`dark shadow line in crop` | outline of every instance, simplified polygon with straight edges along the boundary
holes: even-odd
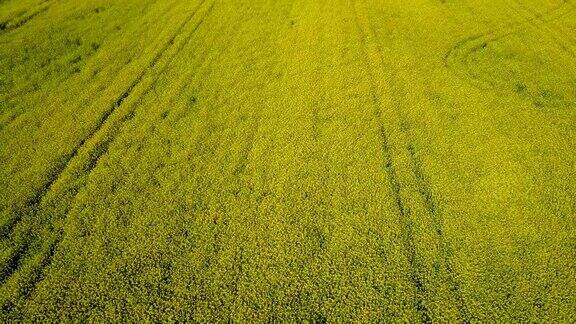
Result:
[[[101,129],[109,117],[117,108],[121,106],[124,100],[129,96],[144,77],[146,70],[144,70],[130,86],[118,97],[114,103],[101,117],[95,128],[73,149],[72,153],[64,158],[65,162],[60,164],[55,168],[58,172],[51,172],[49,179],[35,195],[26,202],[26,210],[34,212],[42,199],[56,181],[58,180],[68,164],[78,153],[81,147]],[[183,28],[193,17],[199,9],[201,5],[193,12],[170,39],[166,46],[155,56],[148,66],[148,68],[153,68],[157,63],[168,48],[173,45],[175,37],[179,34]],[[111,140],[107,139],[104,143],[100,143],[97,148],[91,155],[88,166],[84,171],[90,171],[96,164],[98,159],[106,152]],[[0,229],[1,236],[8,236],[23,217],[24,212],[20,211],[11,220]],[[203,21],[204,17],[194,29],[185,43],[187,43],[192,35],[199,27]],[[126,115],[121,121],[127,121]],[[212,10],[214,3],[213,3],[208,12]],[[17,117],[16,116],[10,120],[12,121]],[[182,45],[178,52],[184,47]],[[147,94],[148,90],[143,94]],[[131,114],[135,113],[132,110]],[[163,69],[163,72],[167,69]]]
[[[398,175],[393,163],[387,132],[382,121],[383,116],[380,107],[382,104],[378,95],[376,82],[369,66],[367,37],[362,29],[354,4],[352,4],[352,9],[355,17],[356,25],[364,50],[364,59],[368,67],[368,71],[370,79],[370,85],[372,96],[372,103],[374,107],[374,116],[378,123],[382,152],[384,156],[384,167],[386,171],[396,206],[398,208],[401,228],[402,232],[402,241],[404,248],[404,252],[408,261],[410,269],[409,279],[416,290],[415,301],[414,299],[416,312],[420,315],[420,320],[424,323],[432,323],[430,312],[424,303],[424,298],[427,292],[422,279],[419,273],[416,251],[414,240],[413,228],[410,209],[405,206],[402,200],[400,183],[398,179]]]
[[[11,233],[16,225],[20,222],[25,213],[25,211],[19,210],[15,211],[14,212],[14,216],[7,222],[0,227],[0,237],[4,239],[4,238],[8,238]]]
[[[525,22],[518,22],[509,24],[499,29],[486,33],[467,37],[459,41],[448,50],[443,58],[444,66],[449,70],[454,72],[458,78],[481,90],[486,90],[493,87],[493,82],[476,77],[469,71],[470,69],[467,63],[468,57],[483,49],[490,43],[521,32],[523,27],[530,24],[534,25],[536,20],[543,22],[553,22],[563,17],[573,10],[574,8],[568,0],[565,0],[558,6],[544,13],[536,14],[532,17],[524,17]],[[460,62],[464,71],[458,74],[458,69],[455,62]],[[574,52],[563,48],[563,50],[574,57]],[[560,12],[566,5],[571,9],[564,12]],[[543,20],[547,17],[552,17],[551,19]],[[554,16],[559,12],[559,16]]]
[[[19,244],[19,246],[14,250],[12,254],[5,263],[1,265],[0,270],[0,285],[4,284],[7,280],[21,265],[22,261],[24,257],[28,251],[30,245],[30,241],[26,240],[25,242]]]
[[[385,170],[388,175],[388,179],[400,217],[400,224],[402,227],[402,236],[405,253],[410,266],[410,279],[416,290],[417,294],[415,307],[421,317],[422,323],[432,323],[429,312],[423,301],[427,291],[422,279],[419,273],[418,268],[417,254],[414,240],[412,216],[410,209],[405,206],[401,196],[401,186],[399,182],[397,172],[393,164],[388,138],[384,127],[381,123],[380,128],[380,137],[382,144],[382,151],[384,155]]]
[[[370,70],[369,63],[367,37],[362,29],[356,9],[354,4],[352,4],[352,10],[355,17],[356,26],[361,40],[364,51],[364,59],[368,67],[368,71],[372,96],[372,102],[374,109],[373,114],[378,124],[378,128],[385,169],[392,192],[394,200],[399,212],[399,217],[402,233],[402,241],[404,248],[405,255],[409,264],[409,278],[416,291],[415,295],[414,306],[420,317],[421,322],[426,323],[432,323],[430,312],[424,302],[427,290],[419,273],[416,249],[413,234],[413,226],[410,209],[405,206],[401,196],[401,185],[398,178],[397,172],[394,166],[387,131],[382,121],[381,101],[378,94],[375,77]]]
[[[0,35],[17,29],[23,26],[29,22],[36,17],[45,12],[50,8],[50,5],[48,5],[44,7],[19,20],[18,20],[13,23],[9,21],[0,22]]]
[[[12,90],[7,94],[6,98],[11,100],[16,99],[24,95],[28,95],[36,92],[41,89],[30,89],[33,81],[29,81],[22,87],[16,90]],[[75,67],[70,73],[67,73],[59,78],[59,85],[64,84],[73,77],[77,75],[80,69],[79,67]],[[92,42],[91,44],[92,52],[88,54],[84,60],[92,59],[95,53],[101,50],[102,43]],[[102,65],[106,65],[107,61],[103,59],[92,73],[88,82],[91,82],[98,74],[102,70]],[[51,59],[49,64],[48,64],[38,71],[34,73],[34,77],[40,75],[40,79],[48,77],[46,66],[53,66]],[[120,30],[115,28],[113,32],[107,34],[103,41],[104,42]],[[147,10],[152,2],[147,1],[142,9],[143,10]],[[96,91],[91,93],[88,98],[92,98],[100,93]],[[44,3],[49,1],[53,0],[45,0]],[[0,126],[0,129],[4,126]]]
[[[545,24],[558,20],[571,11],[571,10],[562,13],[558,16],[548,20],[543,19],[557,12],[567,5],[570,9],[574,9],[568,1],[562,2],[559,6],[546,13],[538,13],[531,9],[520,1],[512,0],[513,3],[526,13],[523,13],[518,9],[510,7],[522,17],[527,24],[532,25],[536,29],[553,40],[557,45],[557,46],[571,57],[575,59],[576,55],[573,50],[566,45],[560,38],[553,33],[554,29]],[[549,31],[544,30],[545,28]]]
[[[159,78],[168,68],[173,60],[189,42],[192,36],[204,21],[205,15],[193,29],[182,44],[177,50],[175,54],[172,56],[164,67],[157,75],[153,83],[140,95],[139,100],[132,104],[130,111],[120,119],[119,123],[114,128],[111,134],[106,139],[101,142],[96,144],[94,149],[91,152],[90,157],[84,169],[84,174],[90,174],[96,166],[101,157],[107,153],[110,145],[115,139],[124,124],[135,117],[137,104],[142,102],[142,98],[151,92],[154,86],[157,82]],[[168,42],[169,46],[162,51],[164,52],[174,44],[175,37],[180,34],[181,30],[193,17],[197,11],[195,11],[186,21],[175,35]],[[156,65],[160,58],[154,60],[154,64],[150,64],[149,68],[152,68]],[[206,15],[211,10],[214,4],[213,3]],[[139,83],[144,75],[138,79],[138,84]]]
[[[22,206],[13,212],[16,213],[9,222],[2,227],[1,232],[6,238],[12,233],[17,225],[21,222],[23,218],[29,215],[33,215],[36,213],[42,199],[59,177],[64,169],[70,161],[71,157],[74,152],[64,156],[56,166],[49,172],[48,181],[43,184],[39,191],[32,197],[26,201],[23,207]]]
[[[197,11],[196,9],[180,26],[175,34],[167,43],[148,65],[148,69],[143,70],[137,77],[128,87],[101,116],[95,126],[90,131],[72,150],[69,154],[65,155],[49,175],[48,180],[33,197],[25,203],[29,210],[35,211],[43,198],[58,179],[59,179],[71,160],[77,156],[81,148],[104,126],[113,112],[117,110],[134,90],[142,80],[148,70],[154,67],[163,55],[170,47],[174,42],[175,37],[180,33],[186,24],[190,21]],[[14,226],[19,222],[18,218],[15,222],[10,222],[8,227],[2,230],[8,233],[12,231]],[[198,25],[194,30],[200,26]],[[106,150],[99,150],[104,152]]]
[[[63,237],[63,233],[59,232],[57,235],[55,240],[50,245],[47,252],[43,258],[39,266],[35,268],[26,285],[23,286],[21,292],[21,299],[28,299],[34,291],[39,283],[44,279],[45,272],[47,267],[52,263],[53,259],[58,247],[62,241]]]
[[[260,123],[261,115],[259,114],[253,118],[255,118],[248,135],[247,143],[242,150],[240,155],[240,159],[233,172],[234,176],[238,177],[242,175],[245,171],[247,167],[248,163],[249,156],[253,149],[255,141],[256,135],[260,127]]]
[[[460,320],[464,323],[471,323],[470,315],[463,297],[461,291],[459,284],[455,278],[455,272],[453,268],[451,254],[451,249],[444,235],[443,220],[442,216],[438,210],[429,182],[423,171],[422,164],[416,153],[416,150],[413,144],[409,144],[408,149],[412,166],[412,170],[415,175],[417,180],[418,190],[424,201],[427,211],[431,215],[435,232],[440,242],[440,252],[447,276],[447,283],[456,303]]]
[[[97,124],[89,133],[61,162],[49,178],[49,181],[45,183],[35,196],[28,200],[26,204],[28,208],[29,213],[33,215],[36,213],[40,203],[56,181],[60,178],[66,168],[72,159],[77,156],[79,151],[84,145],[88,141],[104,126],[110,116],[128,97],[142,80],[147,71],[147,69],[139,74],[126,90],[122,93],[102,116]],[[114,137],[110,137],[98,144],[92,153],[84,171],[90,173],[96,165],[100,157],[106,153],[110,144]],[[176,32],[162,49],[148,65],[148,69],[152,68],[156,65],[163,55],[174,43],[175,38],[195,15],[203,4],[200,4],[197,8],[180,26]],[[22,258],[28,252],[29,244],[23,246],[21,251],[12,256],[6,266],[6,275],[1,278],[4,281],[9,277],[20,267]],[[53,245],[50,249],[47,257],[36,271],[41,274],[45,268],[52,262],[52,258],[61,239],[61,233]],[[23,216],[21,212],[17,212],[17,217],[1,230],[4,233],[9,233],[13,231],[15,226],[20,222]],[[34,290],[36,286],[43,277],[37,274],[37,278],[32,278],[25,287],[30,291]],[[204,16],[189,35],[184,44],[188,43],[188,41],[204,20]],[[133,116],[133,111],[121,119],[121,123],[131,119]],[[214,6],[214,1],[206,14],[211,11]],[[178,51],[179,52],[184,46],[183,44]],[[168,65],[162,70],[163,72]]]
[[[4,304],[0,305],[0,312],[4,314],[8,314],[17,312],[14,302],[18,299],[28,299],[34,291],[37,286],[44,278],[46,268],[51,264],[58,247],[62,241],[63,235],[61,231],[56,233],[54,241],[49,244],[47,251],[45,250],[40,251],[43,255],[39,265],[33,268],[27,278],[19,285],[15,298],[7,299]]]

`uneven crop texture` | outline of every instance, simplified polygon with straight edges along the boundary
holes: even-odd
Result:
[[[565,0],[0,0],[0,322],[31,321],[365,322],[576,322],[576,2]]]

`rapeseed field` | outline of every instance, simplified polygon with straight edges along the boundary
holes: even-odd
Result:
[[[576,5],[570,0],[85,0],[0,0],[0,322],[304,322],[466,322],[576,322]]]

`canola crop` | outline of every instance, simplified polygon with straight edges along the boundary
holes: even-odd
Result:
[[[353,322],[576,322],[576,7],[572,0],[416,0],[408,2],[399,0],[0,0],[0,322],[36,321]]]

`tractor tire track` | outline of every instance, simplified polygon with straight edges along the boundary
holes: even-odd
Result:
[[[2,266],[0,268],[0,285],[2,285],[11,275],[14,271],[20,267],[20,263],[24,254],[28,251],[30,244],[30,240],[26,240],[26,241],[18,246],[14,247],[12,254],[8,258],[7,260],[3,262]]]
[[[27,15],[20,19],[16,18],[11,19],[7,21],[0,22],[0,36],[7,33],[15,30],[25,25],[38,16],[45,12],[50,8],[52,4],[48,2],[48,4],[37,10]],[[45,3],[49,1],[44,1]]]
[[[422,276],[419,269],[420,267],[414,240],[413,221],[410,209],[405,206],[402,198],[401,189],[401,185],[394,165],[387,132],[382,123],[380,126],[380,135],[382,142],[382,146],[386,171],[387,171],[389,180],[394,196],[396,205],[400,215],[400,224],[404,232],[402,236],[405,251],[410,267],[410,278],[417,292],[415,304],[416,310],[420,315],[422,323],[432,323],[430,311],[424,303],[427,294],[427,290],[424,284]],[[380,100],[374,95],[374,105],[376,106],[381,104]],[[375,115],[379,119],[383,118],[380,112]]]
[[[121,131],[123,125],[131,120],[135,117],[135,112],[136,108],[143,98],[152,91],[157,84],[159,77],[166,72],[175,58],[176,58],[183,48],[189,44],[194,34],[204,21],[205,17],[211,12],[215,4],[213,1],[208,10],[188,35],[178,47],[173,55],[168,60],[163,67],[157,74],[154,80],[131,106],[129,109],[119,121],[116,125],[111,126],[111,130],[104,140],[95,144],[95,148],[91,152],[86,168],[84,170],[84,174],[87,176],[93,171],[101,157],[107,153],[110,145]],[[174,44],[175,37],[170,38],[170,45]]]
[[[16,315],[17,310],[16,308],[21,305],[19,302],[28,298],[35,287],[35,283],[40,282],[44,277],[44,269],[50,264],[53,257],[56,252],[61,240],[62,234],[59,230],[44,243],[40,243],[40,252],[34,255],[36,256],[26,264],[21,277],[25,279],[17,283],[18,295],[16,296],[2,296],[0,307],[0,312],[6,315]]]
[[[556,35],[556,31],[547,24],[555,20],[550,21],[546,21],[543,19],[541,14],[539,14],[520,2],[516,0],[512,0],[513,5],[510,6],[510,8],[519,14],[523,19],[537,30],[541,32],[543,36],[549,37],[566,53],[573,58],[576,57],[574,50],[570,48],[569,42],[565,42],[562,38]],[[567,0],[562,4],[564,5],[570,6]],[[519,9],[513,7],[515,4]]]
[[[403,230],[402,236],[405,252],[410,268],[410,279],[416,290],[415,307],[420,316],[420,320],[425,323],[432,323],[432,314],[430,309],[426,306],[425,301],[430,292],[425,283],[427,278],[425,266],[420,259],[415,241],[415,235],[414,224],[418,217],[428,218],[432,220],[434,233],[439,243],[439,257],[446,276],[445,283],[455,303],[459,320],[465,323],[470,323],[470,315],[458,284],[455,278],[452,260],[448,253],[449,245],[444,237],[443,220],[435,203],[431,189],[415,151],[413,141],[405,125],[405,121],[398,110],[401,104],[386,88],[395,86],[385,84],[387,80],[379,80],[377,72],[384,73],[383,53],[375,41],[375,33],[368,19],[362,20],[362,15],[353,5],[357,26],[360,32],[365,51],[368,69],[371,80],[371,90],[373,99],[374,115],[378,123],[385,168],[399,214],[399,222]],[[385,94],[390,97],[388,102],[384,102]],[[410,192],[413,186],[417,192]],[[392,74],[390,82],[394,82]],[[387,112],[385,116],[383,110]]]
[[[43,188],[42,192],[31,200],[28,204],[33,214],[37,212],[40,203],[49,190],[65,171],[71,160],[75,158],[79,153],[84,144],[90,140],[103,128],[111,114],[119,108],[127,97],[131,94],[144,77],[149,70],[154,68],[168,49],[175,43],[175,39],[182,31],[186,25],[190,22],[206,1],[204,0],[198,6],[185,20],[161,50],[155,56],[147,67],[147,69],[143,71],[138,76],[107,111],[102,116],[96,128],[91,131],[87,137],[80,142],[80,145],[76,146],[71,155],[66,158],[66,163],[58,173],[58,175],[52,178]],[[106,153],[109,146],[120,129],[121,125],[133,117],[133,111],[130,111],[120,119],[119,125],[112,127],[113,133],[103,141],[95,144],[95,148],[91,153],[88,162],[86,163],[87,167],[84,171],[89,174],[96,165],[100,157]],[[212,2],[205,14],[191,32],[180,45],[175,53],[161,70],[157,77],[167,70],[168,66],[186,44],[188,44],[194,33],[200,26],[204,20],[205,16],[213,9],[215,2]],[[14,257],[10,258],[11,264],[18,265],[13,267],[8,267],[5,272],[4,281],[14,273],[20,266],[24,257],[26,256],[29,245],[22,247],[25,251],[21,253],[15,253]],[[59,235],[52,246],[48,251],[52,251],[44,263],[47,267],[52,261],[52,257],[63,236]],[[37,276],[37,278],[27,285],[31,291],[37,286],[42,276]],[[147,93],[153,88],[153,82],[142,95]],[[13,228],[19,221],[15,221],[12,226]],[[8,231],[14,230],[11,227]],[[132,107],[136,106],[137,101]]]
[[[463,81],[482,90],[487,90],[492,88],[496,85],[492,80],[488,80],[473,73],[469,67],[468,59],[477,52],[486,48],[489,44],[520,32],[537,20],[548,22],[552,22],[562,18],[568,14],[575,8],[566,0],[560,5],[541,14],[528,18],[523,22],[510,24],[492,32],[470,36],[458,42],[447,51],[443,59],[444,65],[447,69],[451,71],[459,78]]]
[[[452,254],[450,245],[446,240],[444,234],[444,221],[440,211],[438,211],[438,207],[433,195],[429,182],[424,172],[421,160],[418,158],[416,150],[413,144],[409,144],[408,149],[412,163],[413,171],[417,180],[419,190],[429,214],[433,216],[432,218],[434,229],[439,240],[439,245],[440,255],[447,277],[446,279],[448,287],[454,297],[459,312],[460,320],[465,323],[470,323],[471,317],[461,292],[460,286],[455,277]]]
[[[26,212],[18,212],[16,219],[5,225],[0,231],[2,233],[8,233],[12,232],[16,224],[20,222],[23,215],[30,213],[34,213],[43,198],[54,184],[61,176],[69,164],[78,154],[81,148],[102,129],[111,115],[117,110],[140,83],[148,71],[154,68],[164,54],[174,43],[175,39],[181,32],[186,25],[194,16],[201,6],[206,0],[203,0],[193,13],[187,17],[172,36],[156,54],[153,58],[124,91],[116,99],[113,103],[101,116],[97,123],[79,143],[74,147],[70,153],[60,158],[60,162],[52,170],[48,175],[48,180],[33,197],[26,201],[24,210]]]
[[[430,311],[424,302],[427,290],[424,285],[416,252],[413,230],[413,223],[411,216],[410,209],[405,206],[402,196],[400,180],[393,159],[388,132],[383,122],[384,118],[381,107],[384,106],[376,75],[371,71],[378,70],[382,71],[380,53],[372,39],[372,32],[371,27],[368,21],[361,21],[361,16],[356,9],[356,3],[352,3],[352,8],[355,18],[356,26],[362,42],[363,48],[365,52],[364,58],[366,62],[371,80],[370,84],[374,109],[373,113],[378,124],[385,169],[388,176],[388,180],[392,191],[396,206],[398,209],[400,218],[399,220],[403,230],[402,236],[405,253],[410,268],[409,278],[416,291],[414,303],[415,308],[423,323],[432,323]]]
[[[52,262],[54,256],[62,240],[64,232],[60,231],[56,234],[56,238],[52,242],[48,243],[48,245],[46,253],[42,253],[42,255],[40,263],[37,267],[33,267],[32,273],[28,282],[23,288],[22,295],[22,299],[28,299],[37,286],[44,278],[45,274],[45,270]]]
[[[88,176],[96,166],[100,158],[107,153],[109,146],[114,140],[124,124],[134,118],[135,108],[142,100],[137,100],[131,107],[132,109],[123,116],[119,121],[119,125],[112,128],[113,132],[102,142],[96,144],[87,164],[88,167],[85,171],[85,175]],[[155,79],[144,92],[140,97],[140,99],[150,92],[157,83],[159,77],[167,71],[173,61],[185,46],[189,44],[194,34],[202,24],[204,20],[213,9],[216,1],[212,1],[210,6],[199,21],[188,35],[177,48],[174,54],[168,60],[163,67],[158,73]],[[31,281],[27,286],[22,298],[27,299],[32,293],[43,278],[44,269],[48,267],[51,263],[56,250],[63,238],[63,234],[61,230],[55,241],[48,247],[48,254],[37,271],[39,275],[32,277]],[[206,1],[203,1],[198,8],[187,21],[191,21],[201,7]],[[170,43],[174,45],[176,34],[171,38]],[[68,214],[70,210],[70,205],[64,214]],[[79,192],[81,188],[74,188]],[[74,200],[77,194],[71,199]]]
[[[236,177],[240,177],[245,171],[248,165],[250,153],[252,152],[258,131],[259,131],[260,127],[261,114],[257,114],[254,118],[254,120],[251,124],[249,133],[248,133],[245,147],[241,150],[240,155],[239,161],[233,171],[233,175]]]
[[[31,89],[33,81],[29,81],[17,88],[11,88],[7,94],[3,94],[0,98],[1,100],[10,101],[16,100],[32,93],[36,93],[44,89],[40,88],[36,89]],[[94,54],[101,50],[101,45],[105,44],[108,40],[113,38],[119,32],[115,29],[113,32],[106,35],[100,42],[96,44],[97,47],[93,48],[94,51],[86,56],[82,57],[82,61],[89,62],[94,61]],[[44,67],[33,74],[32,78],[47,78],[52,76]],[[0,131],[7,126],[25,112],[21,111],[12,116],[4,123],[0,122]],[[68,83],[70,80],[78,75],[77,73],[71,73],[60,79],[60,83]],[[149,1],[140,9],[144,10],[148,10],[153,3]],[[50,67],[54,65],[56,61],[50,61],[50,64],[46,67]],[[76,82],[86,82],[86,80],[81,80],[81,78]],[[101,62],[100,66],[109,63],[107,62]],[[126,23],[123,27],[130,24]],[[96,15],[97,13],[93,12],[92,14]],[[122,35],[120,32],[120,38]],[[95,91],[94,95],[97,95]]]
[[[110,62],[115,56],[111,55],[105,60],[94,60],[96,52],[102,50],[100,47],[106,40],[111,39],[115,32],[106,36],[99,45],[97,50],[96,48],[93,53],[85,57],[87,65],[93,62],[98,62],[90,67],[84,67],[82,70],[83,74],[75,73],[71,73],[59,81],[60,85],[64,85],[73,82],[77,84],[92,83],[97,74],[104,66],[108,66]],[[9,101],[13,101],[25,95],[34,95],[43,89],[28,89],[34,82],[30,81],[16,89],[10,89],[10,91],[0,96],[0,100]],[[28,111],[20,110],[12,113],[10,117],[0,123],[0,132],[12,124],[27,116]],[[85,96],[80,98],[75,98],[78,102],[89,101],[94,101],[94,98],[99,94],[101,90],[87,92],[89,93]],[[39,102],[43,102],[48,100],[48,96],[53,92],[46,92],[34,101]],[[50,76],[42,69],[34,73],[33,79],[40,75],[42,78]],[[65,99],[60,98],[55,102],[51,106],[58,106],[66,104]],[[155,3],[148,1],[141,9],[146,11]],[[124,30],[116,37],[119,39],[130,36]],[[117,67],[112,74],[116,74],[121,73],[122,67]],[[107,79],[104,88],[106,89],[110,88],[110,83]],[[133,53],[128,59],[131,61],[136,56]],[[136,27],[141,26],[144,24],[137,24]],[[103,83],[101,80],[97,83]],[[89,78],[85,77],[89,74]]]

